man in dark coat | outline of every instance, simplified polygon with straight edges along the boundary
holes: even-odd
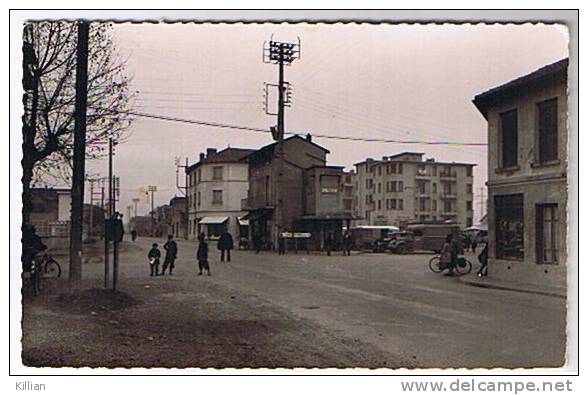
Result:
[[[351,251],[352,245],[353,244],[351,235],[349,231],[346,231],[343,238],[344,254],[344,255],[349,256],[351,255]]]
[[[175,262],[177,255],[177,244],[173,239],[173,235],[168,235],[168,241],[164,244],[163,248],[165,249],[166,253],[162,270],[162,275],[164,275],[167,268],[169,267],[169,274],[172,275],[175,267]]]
[[[153,276],[159,276],[159,261],[161,254],[159,249],[157,243],[153,243],[151,248],[148,254],[148,257],[150,265],[150,275]]]
[[[205,239],[204,233],[200,233],[198,237],[199,245],[198,243],[197,257],[199,269],[198,275],[202,275],[202,270],[207,270],[207,274],[211,276],[210,269],[208,262],[208,245]]]
[[[218,241],[218,248],[221,252],[221,261],[225,261],[225,253],[226,251],[227,261],[230,262],[231,261],[230,250],[233,249],[233,239],[230,233],[229,233],[225,230],[221,235]]]

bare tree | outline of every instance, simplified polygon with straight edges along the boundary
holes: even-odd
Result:
[[[35,179],[57,178],[69,181],[73,148],[76,56],[77,35],[75,22],[49,21],[26,24],[24,31],[24,61],[25,83],[23,127],[23,156],[22,160],[23,174],[23,223],[29,223],[31,203],[30,189]],[[133,95],[129,88],[130,79],[124,72],[125,63],[118,55],[112,37],[112,25],[108,23],[92,23],[90,28],[88,70],[88,84],[87,143],[86,156],[91,159],[107,154],[104,144],[108,137],[119,139],[132,122],[132,118],[125,114],[128,109]]]

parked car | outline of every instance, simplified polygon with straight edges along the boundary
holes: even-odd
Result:
[[[415,250],[415,242],[414,235],[410,232],[396,232],[390,235],[391,239],[388,244],[388,250],[393,253],[402,254],[413,253]]]

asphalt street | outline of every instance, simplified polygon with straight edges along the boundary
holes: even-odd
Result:
[[[231,262],[221,262],[215,243],[210,245],[210,263],[212,276],[197,276],[196,242],[178,240],[179,253],[174,276],[150,277],[146,254],[154,239],[141,238],[135,242],[125,241],[121,250],[119,290],[133,294],[137,281],[151,284],[152,290],[161,287],[182,286],[181,297],[174,302],[178,309],[207,298],[206,293],[214,287],[239,300],[207,310],[211,317],[221,314],[218,310],[232,308],[248,314],[249,320],[262,319],[268,311],[280,312],[271,320],[290,320],[309,323],[302,336],[307,339],[317,335],[316,342],[331,343],[327,349],[316,346],[316,365],[321,366],[321,353],[336,353],[350,341],[357,346],[345,351],[355,355],[369,352],[384,366],[403,367],[502,367],[506,368],[560,366],[565,362],[566,303],[564,298],[469,286],[455,278],[433,273],[428,268],[429,255],[356,254],[346,257],[336,253],[331,256],[304,253],[281,256],[271,252],[233,251]],[[84,277],[98,279],[103,276],[103,265],[97,260],[84,265]],[[313,366],[313,359],[300,364],[292,361],[293,366]],[[260,351],[258,366],[264,366],[265,351]],[[358,363],[351,359],[343,359],[342,365]],[[294,332],[293,327],[284,326],[284,331]],[[369,362],[368,367],[378,366],[379,362]],[[162,300],[165,296],[153,296]]]

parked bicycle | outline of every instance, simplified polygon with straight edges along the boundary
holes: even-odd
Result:
[[[30,275],[30,279],[34,294],[38,295],[41,289],[41,282],[42,278],[49,278],[60,277],[62,270],[60,265],[49,253],[44,253],[36,256],[31,262]]]
[[[442,263],[440,255],[432,257],[429,262],[429,269],[435,273],[440,273],[444,271],[452,268],[458,275],[464,275],[470,273],[473,267],[471,262],[464,257],[458,257],[456,262],[452,262],[448,264]]]

